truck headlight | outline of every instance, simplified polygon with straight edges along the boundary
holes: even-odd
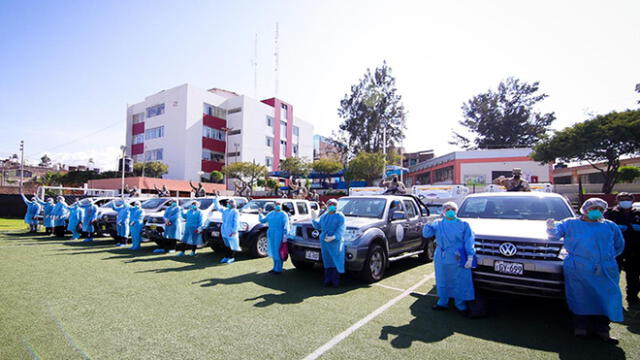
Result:
[[[346,242],[352,242],[356,240],[362,235],[362,231],[359,229],[347,229],[345,232],[343,239]]]
[[[559,259],[563,260],[568,256],[568,252],[564,246],[563,246],[560,251],[558,257]]]
[[[239,225],[239,231],[247,231],[249,228],[249,224],[245,222],[240,222]]]
[[[289,238],[295,238],[297,232],[297,228],[299,228],[295,225],[289,228],[288,234],[287,234]]]

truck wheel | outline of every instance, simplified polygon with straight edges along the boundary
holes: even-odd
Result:
[[[222,252],[226,250],[227,249],[224,245],[210,239],[209,244],[211,248],[214,252]]]
[[[429,263],[433,261],[434,260],[435,248],[435,243],[434,239],[427,239],[426,241],[425,239],[425,244],[423,250],[425,251],[419,255],[419,259],[425,263]]]
[[[376,282],[382,279],[387,265],[387,258],[385,253],[382,247],[377,244],[373,244],[369,250],[363,269],[361,271],[360,275],[363,281],[367,283],[371,283]]]
[[[266,231],[261,231],[256,237],[256,238],[253,243],[251,248],[251,252],[254,257],[265,257],[269,254],[267,254],[268,242],[267,238]]]
[[[297,270],[309,270],[313,269],[314,265],[315,264],[311,262],[301,261],[291,259],[292,261],[292,263]]]

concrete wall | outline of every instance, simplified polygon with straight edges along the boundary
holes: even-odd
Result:
[[[485,177],[487,183],[492,182],[492,171],[512,171],[513,168],[522,168],[525,179],[529,179],[533,176],[538,176],[538,182],[550,182],[549,173],[550,170],[549,165],[542,165],[533,161],[506,161],[504,162],[469,163],[464,163],[460,164],[461,170],[461,183],[464,183],[465,176],[470,175],[480,175]]]

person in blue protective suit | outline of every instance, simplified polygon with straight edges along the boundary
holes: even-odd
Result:
[[[54,225],[53,217],[52,212],[55,206],[53,198],[47,198],[46,202],[42,200],[37,198],[38,202],[43,208],[43,225],[45,228],[45,233],[48,235],[52,234]]]
[[[474,244],[474,235],[468,223],[457,217],[458,205],[453,202],[446,202],[442,207],[443,217],[431,224],[426,224],[423,228],[422,237],[427,238],[436,237],[436,247],[434,257],[435,274],[438,299],[437,303],[433,306],[434,310],[447,310],[451,299],[453,297],[456,309],[466,316],[468,308],[466,302],[476,299],[473,285],[471,269],[475,253]]]
[[[191,256],[196,256],[196,250],[204,244],[202,237],[202,232],[204,221],[203,213],[198,208],[199,204],[197,201],[193,201],[186,212],[181,212],[181,216],[185,219],[184,231],[181,242],[185,244],[186,247],[191,249]],[[185,250],[179,252],[177,256],[185,256]]]
[[[597,198],[591,198],[584,202],[580,210],[582,215],[578,218],[566,219],[556,224],[553,219],[547,220],[547,227],[550,237],[554,239],[564,238],[564,244],[567,254],[563,261],[566,297],[568,305],[574,316],[574,335],[582,339],[594,334],[605,342],[617,344],[618,340],[610,336],[609,322],[614,321],[619,322],[623,320],[622,296],[619,284],[620,276],[616,259],[624,249],[624,239],[619,227],[614,223],[603,218],[603,213],[608,204],[604,200]]]
[[[141,201],[135,201],[132,207],[129,208],[129,229],[132,239],[132,243],[131,250],[139,250],[141,246],[141,235],[143,227],[143,223],[144,215],[141,205]]]
[[[177,242],[183,237],[183,228],[181,218],[182,209],[178,205],[176,200],[171,200],[169,207],[165,211],[163,217],[165,222],[164,233],[164,246],[154,250],[154,253],[163,253],[169,250],[174,250]]]
[[[267,250],[268,256],[272,258],[273,262],[273,269],[268,272],[274,274],[281,274],[283,269],[283,261],[280,255],[280,251],[279,250],[282,243],[287,241],[285,237],[289,229],[289,219],[287,214],[283,211],[282,212],[281,204],[276,203],[275,210],[271,211],[265,216],[262,215],[262,209],[260,209],[259,220],[262,223],[268,223],[267,239],[268,243]]]
[[[214,208],[221,212],[222,216],[221,236],[222,236],[224,243],[227,248],[227,252],[224,258],[219,262],[229,264],[235,262],[235,253],[241,251],[239,243],[239,213],[236,207],[236,202],[232,199],[227,200],[227,207],[223,208],[219,203],[217,197],[214,200]]]
[[[82,222],[83,209],[78,206],[78,201],[69,206],[69,215],[68,219],[67,230],[72,233],[71,239],[74,240],[78,239],[80,237],[80,233],[78,231],[79,224]]]
[[[51,213],[53,218],[54,224],[54,235],[57,237],[62,237],[64,236],[67,224],[66,224],[69,214],[69,208],[64,197],[59,195],[56,199],[56,203]]]
[[[130,207],[128,203],[122,199],[118,199],[111,202],[110,206],[116,213],[116,237],[118,242],[117,245],[119,247],[127,245],[129,235],[130,217]]]
[[[84,199],[80,201],[79,207],[83,209],[82,226],[83,235],[86,239],[82,242],[89,242],[93,241],[93,235],[95,232],[95,227],[94,225],[97,219],[98,215],[98,207],[92,203],[90,199]]]
[[[339,286],[340,274],[345,273],[345,248],[343,238],[346,228],[344,215],[336,209],[338,204],[334,198],[327,202],[327,211],[317,219],[312,220],[313,227],[321,232],[320,237],[321,254],[324,268],[324,286]]]
[[[37,232],[38,222],[38,217],[41,207],[35,194],[30,201],[24,194],[21,194],[24,202],[27,207],[27,210],[25,214],[24,221],[29,227],[29,232]]]

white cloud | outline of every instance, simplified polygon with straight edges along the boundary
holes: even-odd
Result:
[[[101,148],[92,148],[87,150],[74,152],[45,152],[51,158],[53,163],[57,163],[74,166],[81,165],[87,166],[90,158],[94,161],[94,166],[102,171],[111,170],[116,170],[120,153],[120,149],[116,146],[109,146]],[[40,157],[44,155],[45,151],[32,158],[28,159],[28,162],[32,164],[36,164],[40,162]]]

